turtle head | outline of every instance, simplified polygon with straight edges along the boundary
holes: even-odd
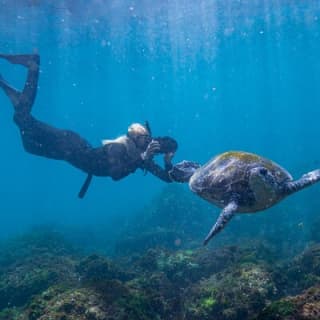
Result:
[[[173,181],[184,183],[185,182],[189,182],[190,179],[198,168],[200,168],[200,164],[196,163],[197,162],[187,161],[185,160],[173,166],[169,173],[170,176]]]
[[[259,182],[264,184],[264,185],[268,186],[268,185],[273,187],[276,183],[276,181],[275,177],[270,170],[263,166],[259,166],[252,169],[251,168],[250,175],[250,179],[253,179],[254,182],[259,181]]]
[[[277,186],[278,186],[277,179],[273,172],[269,170],[263,166],[259,166],[254,168],[250,171],[249,183],[250,187],[254,194],[255,198],[258,203],[265,204],[265,207],[269,207],[269,206],[277,201],[279,197],[278,189]]]

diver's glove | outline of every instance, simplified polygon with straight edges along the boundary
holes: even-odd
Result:
[[[160,149],[160,143],[158,141],[152,140],[151,141],[148,145],[147,148],[141,155],[142,160],[147,161],[152,159],[156,153],[159,153]]]

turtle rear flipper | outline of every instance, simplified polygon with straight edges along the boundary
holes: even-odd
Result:
[[[232,201],[225,207],[224,208],[220,214],[216,222],[210,231],[205,239],[203,244],[206,245],[211,239],[214,236],[221,231],[234,215],[238,207],[237,203],[234,201]]]
[[[300,179],[293,181],[291,181],[286,184],[285,193],[288,195],[292,194],[316,183],[320,181],[320,169],[318,169],[303,175]]]

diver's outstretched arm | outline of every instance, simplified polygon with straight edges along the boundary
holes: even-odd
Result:
[[[173,182],[169,174],[169,170],[173,167],[171,166],[169,167],[165,166],[165,169],[164,169],[153,161],[154,160],[146,160],[148,161],[144,161],[143,167],[142,169],[149,172],[155,176],[166,182],[170,183]]]
[[[8,61],[13,64],[19,64],[24,66],[28,68],[28,73],[26,81],[22,92],[19,91],[11,86],[0,76],[0,86],[4,91],[9,98],[14,107],[16,112],[23,113],[30,113],[36,97],[37,89],[39,74],[39,70],[40,58],[38,54],[22,55],[14,55],[0,54],[0,58],[6,59]]]

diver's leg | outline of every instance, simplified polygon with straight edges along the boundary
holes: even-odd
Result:
[[[36,97],[38,84],[39,74],[40,56],[35,54],[29,56],[29,60],[26,62],[28,67],[28,73],[24,88],[21,95],[20,100],[21,110],[19,111],[30,113]],[[24,60],[24,56],[23,56],[19,58],[23,61]]]
[[[14,64],[19,64],[28,68],[28,73],[24,88],[22,92],[16,90],[0,78],[0,85],[11,100],[15,108],[14,120],[20,130],[22,140],[25,150],[30,153],[41,156],[58,160],[64,160],[76,167],[87,172],[91,172],[90,163],[88,157],[92,152],[93,149],[87,141],[74,132],[67,130],[60,130],[35,119],[30,113],[36,96],[39,73],[39,66],[40,60],[39,55],[35,54],[27,55],[8,55],[0,54],[0,58],[3,58]]]
[[[38,65],[39,63],[39,55],[37,54],[14,54],[16,55],[10,54],[0,54],[0,58],[6,59],[8,61],[13,64],[15,64],[24,65],[24,66],[29,68],[32,60],[38,60]]]
[[[15,113],[14,120],[19,127],[24,148],[28,152],[36,155],[58,160],[63,160],[84,171],[88,172],[90,171],[88,159],[88,155],[92,149],[91,145],[84,139],[76,133],[69,130],[61,130],[39,121],[29,114]]]
[[[0,85],[4,90],[7,95],[10,99],[14,107],[16,112],[30,113],[36,96],[39,74],[39,69],[40,59],[39,55],[35,54],[25,55],[10,55],[0,54],[0,58],[3,58],[14,64],[19,64],[24,66],[28,68],[28,73],[24,88],[21,93],[6,83],[2,77],[0,77]]]
[[[9,98],[15,109],[16,109],[16,107],[19,103],[21,93],[17,90],[9,85],[3,78],[0,73],[0,86],[4,91],[5,93]]]

